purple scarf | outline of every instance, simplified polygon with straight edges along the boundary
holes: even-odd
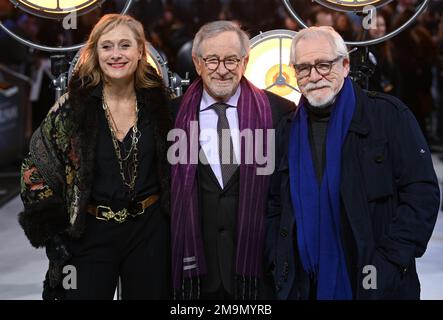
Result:
[[[172,259],[173,287],[175,292],[184,288],[186,279],[198,278],[206,273],[206,268],[202,235],[198,210],[198,183],[196,177],[197,164],[190,164],[191,152],[191,138],[190,121],[198,121],[198,113],[203,91],[202,79],[197,79],[188,89],[182,100],[175,123],[175,128],[185,130],[188,141],[187,164],[180,164],[172,165],[171,215]],[[265,232],[264,221],[267,195],[270,177],[265,175],[257,175],[256,171],[259,166],[255,161],[251,164],[245,164],[245,144],[242,140],[241,147],[240,180],[240,189],[238,209],[237,242],[235,266],[235,273],[244,280],[255,281],[260,276]],[[265,130],[263,150],[267,150],[266,129],[273,129],[271,109],[269,101],[265,93],[244,78],[240,81],[241,93],[238,103],[237,109],[239,120],[239,130],[248,129],[261,129]],[[193,142],[198,144],[198,140]]]

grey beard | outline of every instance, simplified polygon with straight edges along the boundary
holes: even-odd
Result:
[[[333,99],[326,103],[322,105],[312,105],[309,101],[309,99],[307,99],[309,103],[312,108],[324,109],[328,107],[334,103],[336,99],[336,96],[334,96]]]

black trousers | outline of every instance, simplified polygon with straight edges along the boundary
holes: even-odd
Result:
[[[86,229],[82,238],[71,241],[70,246],[73,257],[71,263],[77,270],[77,289],[66,290],[66,300],[113,299],[119,276],[122,284],[121,290],[123,299],[170,299],[170,268],[169,223],[168,219],[160,210],[159,201],[145,210],[144,214],[121,223],[114,221],[103,221],[87,214]]]

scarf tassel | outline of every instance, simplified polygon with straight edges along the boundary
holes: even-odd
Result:
[[[198,277],[186,278],[182,280],[182,284],[180,289],[174,289],[173,299],[176,300],[199,300],[201,292],[200,291],[200,277],[196,276]]]
[[[258,294],[259,282],[257,277],[247,276],[236,276],[235,280],[234,299],[237,300],[258,300]]]
[[[235,276],[234,300],[258,300],[259,281],[257,277],[247,276]],[[201,297],[201,292],[200,277],[193,277],[191,278],[187,278],[182,280],[182,285],[180,289],[175,289],[173,293],[173,300],[199,300]]]

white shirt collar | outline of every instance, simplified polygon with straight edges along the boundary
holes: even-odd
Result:
[[[220,102],[215,100],[212,96],[210,96],[208,92],[204,89],[200,106],[200,111],[202,111],[206,109],[215,103]],[[225,103],[233,107],[237,107],[239,98],[241,93],[241,86],[239,85],[234,95],[230,97],[230,99],[226,102]]]

